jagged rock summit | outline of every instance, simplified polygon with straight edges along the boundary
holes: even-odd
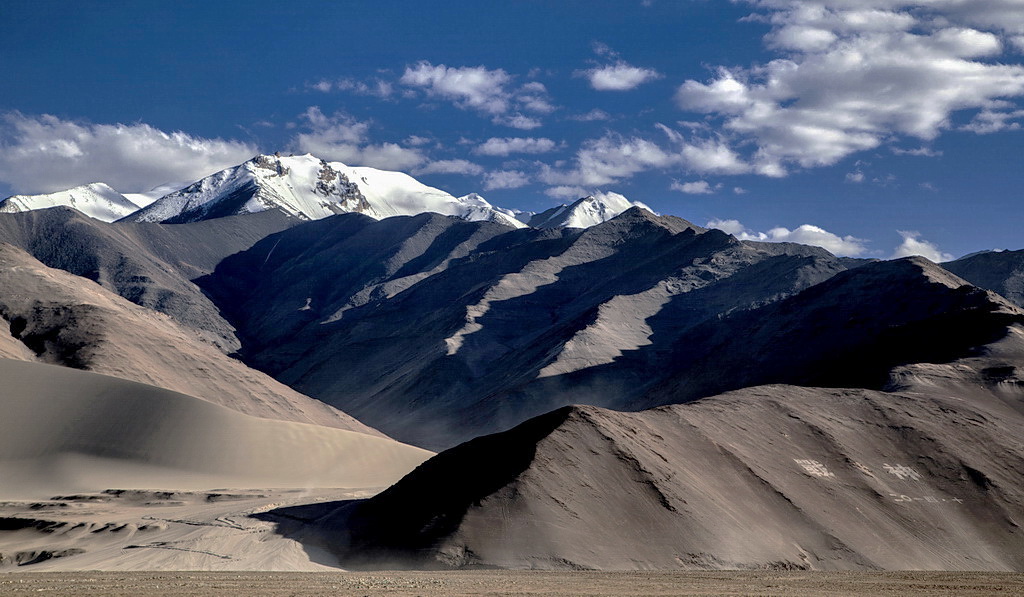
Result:
[[[299,156],[260,155],[238,166],[222,170],[178,191],[165,196],[125,219],[137,222],[181,223],[276,209],[301,220],[314,220],[342,213],[359,213],[378,219],[399,215],[413,215],[425,212],[434,212],[470,220],[491,220],[516,228],[524,226],[512,212],[494,207],[476,193],[459,198],[423,184],[406,174],[365,167],[351,167],[339,162],[328,162],[307,154]]]

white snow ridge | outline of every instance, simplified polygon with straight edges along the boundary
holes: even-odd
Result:
[[[104,183],[92,183],[63,191],[48,194],[30,195],[16,195],[0,201],[0,212],[13,213],[64,206],[73,208],[93,218],[107,222],[115,221],[136,212],[141,207]]]

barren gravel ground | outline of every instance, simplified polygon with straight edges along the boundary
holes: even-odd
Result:
[[[297,573],[179,572],[98,573],[94,572],[0,574],[0,595],[51,593],[80,596],[279,595],[297,596],[330,594],[335,595],[453,596],[470,595],[504,596],[543,595],[547,597],[586,595],[602,596],[637,595],[764,595],[953,596],[1024,595],[1024,574],[995,573],[917,572],[881,573],[736,572],[630,572],[626,573],[507,571],[461,571],[455,572]]]

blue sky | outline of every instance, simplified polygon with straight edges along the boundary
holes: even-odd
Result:
[[[939,259],[987,248],[1020,248],[1024,103],[1024,3],[1020,0],[670,0],[470,2],[380,2],[3,2],[0,11],[0,194],[47,192],[100,180],[126,193],[194,180],[260,152],[310,152],[327,159],[404,171],[456,195],[478,192],[498,206],[538,211],[596,190],[615,192],[702,225],[712,223],[744,237],[816,243],[842,254],[881,258],[915,252]]]

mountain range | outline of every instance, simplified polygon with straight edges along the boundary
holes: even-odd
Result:
[[[328,162],[307,154],[299,156],[276,155],[259,155],[240,165],[220,171],[168,194],[148,193],[121,194],[102,181],[59,192],[39,195],[16,195],[0,201],[0,213],[17,213],[62,206],[72,208],[98,220],[109,222],[120,220],[139,222],[185,223],[272,210],[302,221],[318,219],[342,213],[359,213],[378,219],[399,215],[413,215],[429,212],[455,216],[468,221],[492,221],[511,227],[586,227],[605,221],[634,206],[647,207],[615,193],[598,193],[538,214],[513,211],[493,206],[475,192],[457,198],[442,190],[427,186],[404,173],[365,167],[351,167],[339,162]]]
[[[10,333],[0,337],[0,476],[0,498],[94,491],[137,479],[141,488],[294,487],[342,492],[333,498],[281,507],[277,496],[243,514],[345,567],[948,569],[1022,570],[1024,386],[1024,251],[984,252],[938,266],[918,256],[890,261],[841,259],[816,246],[748,241],[650,210],[613,193],[599,193],[537,215],[493,207],[477,194],[457,198],[400,174],[298,156],[268,154],[158,197],[126,196],[99,184],[45,196],[9,198],[0,204],[0,316]],[[61,534],[62,548],[77,545],[74,534]]]

